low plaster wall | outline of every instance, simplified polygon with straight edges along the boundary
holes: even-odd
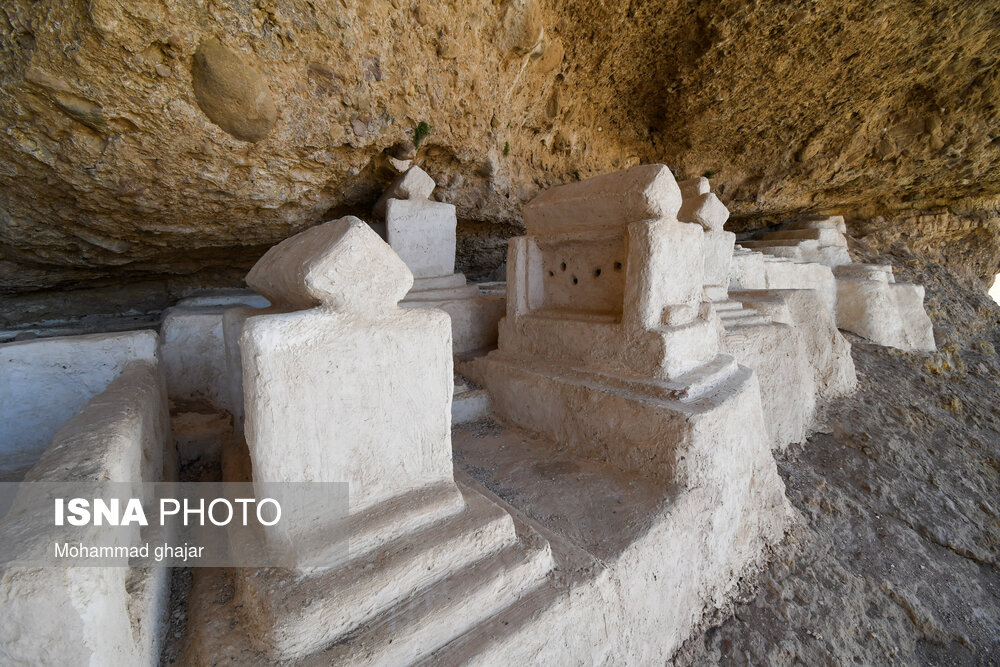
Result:
[[[765,258],[764,267],[766,278],[766,288],[770,290],[779,289],[810,289],[818,291],[822,297],[827,309],[832,315],[836,313],[837,303],[837,286],[832,270],[827,266],[818,263],[782,261],[771,258]]]
[[[160,330],[160,350],[169,398],[177,399],[206,397],[225,407],[229,397],[226,351],[223,327],[223,317],[226,310],[239,307],[265,308],[269,306],[267,299],[249,290],[233,290],[220,293],[190,297],[179,302],[176,306],[165,311]]]
[[[36,462],[61,427],[84,407],[91,398],[105,390],[129,363],[138,360],[155,361],[157,357],[157,335],[152,330],[32,340],[0,345],[0,471],[10,471],[30,466]]]
[[[223,316],[228,306],[191,308],[179,307],[170,309],[165,313],[161,327],[160,346],[169,397],[174,398],[205,397],[223,405],[227,396],[225,347],[223,335]]]
[[[837,292],[836,316],[837,326],[841,328],[864,337],[879,345],[889,346],[908,351],[934,351],[935,345],[932,322],[923,309],[924,288],[919,285],[887,282],[883,280],[865,280],[838,278],[836,282]]]
[[[730,297],[780,323],[793,326],[804,347],[807,359],[811,367],[817,401],[821,403],[853,392],[858,384],[850,344],[839,332],[832,316],[827,310],[824,295],[814,289],[732,290]]]
[[[469,299],[458,299],[435,301],[400,302],[400,306],[406,308],[433,308],[442,310],[449,315],[452,325],[453,354],[457,356],[472,356],[497,348],[499,321],[505,315],[506,300],[503,294],[481,292],[479,296]]]
[[[0,570],[0,653],[5,664],[85,665],[122,666],[156,664],[169,593],[167,568],[146,569],[118,567],[27,568],[13,567]],[[36,465],[28,472],[25,482],[84,481],[132,482],[160,480],[163,475],[164,455],[170,439],[169,416],[164,381],[154,360],[136,360],[60,429]]]
[[[739,328],[726,332],[725,343],[727,351],[735,357],[739,363],[755,370],[760,388],[765,429],[769,436],[772,449],[783,450],[790,444],[801,442],[807,437],[815,413],[816,393],[813,372],[803,338],[795,327],[778,322],[765,325]]]

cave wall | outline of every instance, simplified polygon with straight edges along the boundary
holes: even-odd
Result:
[[[313,224],[347,212],[365,214],[394,173],[387,158],[412,151],[413,130],[423,121],[432,128],[414,158],[440,184],[435,197],[456,204],[460,222],[459,266],[477,279],[487,277],[502,257],[505,238],[519,231],[521,205],[550,185],[644,162],[666,162],[680,177],[707,174],[734,215],[732,228],[745,231],[803,210],[847,213],[854,233],[884,244],[904,243],[931,253],[957,235],[968,250],[943,257],[982,277],[999,270],[997,211],[1000,186],[1000,9],[994,2],[750,2],[531,0],[440,2],[396,0],[182,1],[166,0],[9,0],[0,9],[0,163],[0,294],[189,276],[230,282],[270,245]]]

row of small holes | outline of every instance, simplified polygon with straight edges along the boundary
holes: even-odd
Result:
[[[600,277],[602,273],[602,269],[599,267],[594,270],[593,275],[596,278]],[[619,271],[623,268],[622,262],[614,262],[614,270]],[[567,271],[567,265],[563,261],[560,265],[561,271]],[[575,285],[579,283],[579,279],[574,275],[571,282]],[[549,269],[548,273],[549,277],[554,277],[555,273]]]

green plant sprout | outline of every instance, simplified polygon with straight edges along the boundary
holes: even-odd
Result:
[[[421,143],[431,132],[431,127],[427,122],[421,121],[416,126],[413,132],[413,144],[415,149],[419,149]]]

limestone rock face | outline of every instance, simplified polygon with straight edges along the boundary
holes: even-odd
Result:
[[[431,129],[411,160],[439,183],[434,198],[457,206],[461,271],[482,279],[499,264],[494,250],[521,225],[521,206],[551,186],[644,163],[666,163],[680,179],[709,175],[722,202],[733,214],[728,230],[806,211],[869,213],[889,220],[949,209],[973,211],[970,243],[995,248],[996,195],[1000,192],[1000,80],[996,61],[1000,48],[996,3],[931,0],[918,7],[824,0],[808,4],[663,0],[635,5],[588,0],[471,0],[462,3],[307,0],[273,3],[9,0],[0,12],[0,292],[9,294],[98,280],[184,275],[220,268],[240,276],[272,245],[316,223],[355,213],[366,218],[378,196],[399,172],[390,162],[411,159],[405,149],[423,122]],[[981,271],[998,270],[991,249]]]
[[[199,107],[217,125],[236,138],[250,142],[257,142],[264,138],[272,128],[277,118],[277,112],[266,82],[258,71],[244,62],[238,55],[228,50],[216,40],[206,40],[200,44],[194,55],[192,70],[192,87]]]

